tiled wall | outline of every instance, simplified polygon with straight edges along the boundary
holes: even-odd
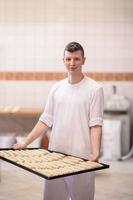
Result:
[[[43,107],[45,104],[49,90],[54,83],[64,75],[65,69],[62,62],[63,50],[66,44],[71,41],[78,41],[85,47],[86,63],[84,67],[84,72],[91,72],[91,75],[99,81],[102,81],[105,92],[105,101],[112,93],[112,84],[117,84],[119,93],[128,97],[131,103],[131,114],[133,119],[133,97],[132,93],[133,83],[133,13],[133,0],[66,0],[68,1],[60,0],[0,0],[0,106],[9,106],[36,107]],[[30,75],[21,73],[19,74],[16,72],[32,72]],[[92,72],[101,72],[100,76],[97,74]],[[51,74],[46,76],[46,72],[50,72]],[[40,72],[40,76],[38,74],[33,72]],[[57,72],[57,77],[56,75],[52,72]],[[38,79],[41,81],[34,81]],[[108,74],[110,72],[113,74]],[[17,79],[21,81],[16,81]]]
[[[17,84],[16,81],[1,81],[0,84],[0,106],[17,106],[30,108],[33,107],[37,108],[38,107],[44,108],[47,98],[49,92],[53,84],[57,82],[57,81],[52,80],[50,81],[17,81]],[[133,82],[131,81],[126,82],[124,81],[99,81],[102,85],[104,89],[105,97],[105,102],[113,93],[112,85],[116,85],[118,94],[126,96],[130,101],[132,109],[133,109],[133,97],[132,93],[133,87]]]
[[[32,81],[20,81],[16,83],[16,81],[1,81],[0,84],[0,105],[3,106],[17,106],[30,108],[35,107],[37,108],[42,107],[40,108],[44,107],[48,93],[54,81],[46,82],[48,81],[38,81],[40,82]]]
[[[133,81],[133,0],[82,0],[66,0],[68,1],[60,0],[30,0],[26,1],[20,0],[1,0],[0,3],[0,98],[0,105],[7,105],[11,104],[16,105],[32,106],[36,107],[42,105],[42,100],[40,103],[40,94],[47,96],[50,87],[53,82],[64,77],[65,69],[62,62],[63,50],[67,42],[75,40],[80,42],[84,46],[86,55],[86,63],[83,68],[85,72],[90,72],[89,75],[99,81]],[[15,82],[15,80],[24,80],[21,82]],[[40,80],[43,82],[37,82],[34,80]],[[32,80],[30,83],[26,80]]]
[[[87,60],[84,69],[87,71],[123,71],[129,72],[133,71],[133,0],[81,0],[66,0],[68,1],[60,0],[30,0],[26,1],[20,0],[19,1],[13,0],[1,0],[0,3],[0,70],[9,71],[34,71],[65,71],[62,63],[63,51],[65,45],[70,41],[76,40],[83,44],[86,54]]]
[[[14,106],[29,108],[39,108],[44,109],[49,91],[52,86],[56,81],[17,81],[17,85],[15,81],[1,81],[0,84],[0,107],[3,106],[7,108],[10,107],[16,107]],[[9,115],[8,117],[1,116],[0,119],[0,132],[16,132],[19,134],[30,131],[35,123],[35,119],[37,121],[39,117],[34,118],[23,116],[25,117],[13,117],[13,115]],[[104,90],[105,102],[108,100],[113,93],[113,86],[115,85],[117,88],[117,93],[120,95],[124,95],[130,102],[130,112],[132,129],[133,131],[133,97],[132,93],[133,87],[133,82],[127,81],[129,82],[121,81],[99,81],[100,84],[102,84]]]
[[[26,81],[26,80],[35,81],[42,81],[47,80],[45,81],[59,80],[63,79],[68,76],[66,72],[31,72],[9,72],[3,71],[5,72],[0,72],[0,80],[10,80],[17,81],[21,80]],[[83,70],[83,73],[91,78],[95,79],[97,81],[133,81],[133,72],[84,72]]]

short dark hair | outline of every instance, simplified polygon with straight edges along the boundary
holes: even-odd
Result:
[[[79,43],[75,42],[71,42],[67,44],[64,50],[64,55],[65,53],[65,51],[72,52],[79,51],[80,50],[83,57],[84,57],[84,49],[83,48]]]

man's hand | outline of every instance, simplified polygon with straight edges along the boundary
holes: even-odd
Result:
[[[44,123],[40,121],[38,121],[38,122],[33,129],[28,135],[22,143],[17,143],[13,145],[13,148],[16,149],[24,149],[37,138],[42,134],[45,134],[49,127]]]
[[[94,154],[91,155],[89,160],[91,161],[98,162],[99,156],[100,155],[92,155]]]
[[[13,145],[13,149],[17,149],[22,150],[20,149],[24,149],[28,146],[24,143],[17,143]]]

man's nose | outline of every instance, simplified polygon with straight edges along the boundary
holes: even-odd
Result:
[[[74,65],[75,61],[74,63],[74,59],[71,59],[70,65]]]

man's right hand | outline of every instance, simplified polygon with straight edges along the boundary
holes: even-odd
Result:
[[[20,149],[24,149],[28,146],[24,143],[17,143],[13,145],[13,149],[17,149],[22,150]]]

